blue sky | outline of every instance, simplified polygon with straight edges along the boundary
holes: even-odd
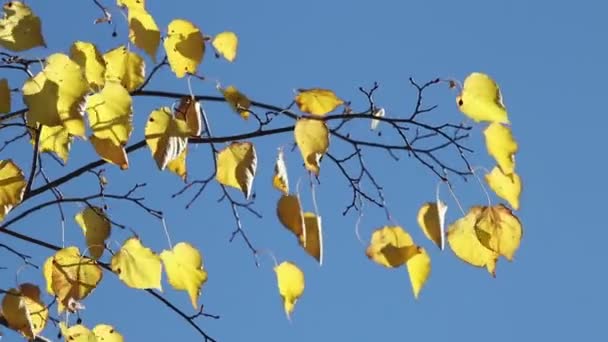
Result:
[[[104,166],[110,183],[108,190],[120,194],[139,181],[149,183],[142,192],[151,207],[163,209],[173,241],[190,241],[202,250],[209,276],[200,299],[209,313],[221,315],[221,320],[201,319],[201,327],[219,341],[303,341],[318,340],[361,341],[399,339],[501,341],[542,339],[556,341],[599,340],[607,301],[603,243],[608,237],[601,215],[606,188],[602,173],[607,166],[602,137],[608,124],[601,101],[608,77],[605,15],[608,5],[599,1],[458,1],[325,1],[287,2],[278,0],[206,2],[176,0],[171,2],[149,1],[148,8],[162,29],[174,18],[190,19],[209,35],[232,29],[240,38],[239,54],[233,65],[213,58],[209,50],[200,68],[202,75],[235,85],[253,99],[282,106],[290,102],[295,88],[328,87],[361,109],[367,104],[356,88],[380,83],[375,102],[385,107],[388,116],[407,116],[414,106],[415,93],[406,80],[411,76],[422,82],[438,77],[462,79],[472,71],[486,72],[499,82],[520,149],[516,165],[524,184],[519,217],[524,227],[524,239],[513,263],[499,261],[496,280],[457,259],[449,249],[441,252],[424,238],[415,221],[419,205],[434,198],[437,179],[411,157],[394,164],[386,154],[369,155],[370,165],[384,186],[392,215],[431,253],[433,272],[419,299],[414,301],[405,269],[387,270],[369,261],[354,233],[356,215],[341,216],[351,197],[344,180],[326,159],[323,164],[317,195],[325,236],[325,264],[321,267],[306,255],[274,216],[278,193],[269,187],[276,147],[292,143],[291,134],[255,140],[259,158],[255,208],[265,216],[261,220],[243,213],[243,223],[256,248],[271,250],[279,260],[293,260],[306,272],[306,290],[297,305],[291,323],[285,318],[270,258],[262,257],[262,266],[256,269],[251,254],[240,238],[228,243],[234,224],[228,205],[215,203],[221,192],[216,185],[188,211],[183,208],[189,197],[170,198],[182,185],[176,176],[158,171],[146,149],[130,156],[131,168],[123,173],[113,166]],[[91,327],[100,322],[114,325],[130,341],[199,340],[195,330],[145,293],[124,287],[112,274],[106,273],[100,287],[85,301],[84,323]],[[28,51],[26,57],[41,57],[56,51],[67,52],[73,40],[93,40],[103,52],[127,41],[124,18],[112,7],[119,35],[113,39],[110,26],[91,24],[101,12],[89,1],[29,2],[41,17],[48,48]],[[109,204],[111,217],[134,228],[146,244],[158,251],[168,247],[160,223],[124,203]],[[60,244],[60,227],[56,208],[51,208],[12,228]],[[426,103],[439,105],[428,120],[459,122],[465,120],[455,105],[456,92],[438,85],[425,94]],[[203,104],[217,132],[250,128],[223,104]],[[49,158],[47,171],[53,179],[95,158],[87,142],[75,142],[68,166],[59,169]],[[205,178],[213,166],[207,146],[197,146],[188,157],[190,179]],[[143,137],[143,124],[152,108],[172,104],[168,99],[136,98],[135,106],[136,129],[131,142]],[[474,166],[493,167],[483,144],[482,126],[476,125],[467,144],[477,152],[470,159]],[[456,182],[456,192],[463,205],[486,204],[483,192],[473,179],[468,183]],[[175,79],[167,68],[148,87],[187,93],[187,81]],[[382,211],[370,208],[362,219],[361,232],[367,239],[373,229],[388,223]],[[40,264],[50,252],[0,235],[0,241],[25,250]],[[67,242],[85,246],[79,230],[71,218],[81,207],[67,208]],[[94,178],[88,175],[87,182],[62,186],[64,193],[76,196],[96,192]],[[21,165],[29,164],[30,148],[23,145],[1,152],[0,159],[13,158]],[[298,150],[286,154],[292,185],[303,174]],[[164,294],[187,311],[191,310],[187,296],[165,285]],[[217,95],[213,82],[193,82],[194,93]],[[448,223],[460,218],[457,206],[445,191],[441,192],[449,204]],[[38,270],[28,269],[19,272],[19,281],[42,281]],[[0,271],[0,287],[14,286],[13,271]],[[114,249],[131,233],[115,229],[111,238]],[[15,88],[23,75],[1,70]],[[302,186],[304,207],[312,210],[308,187]],[[446,160],[458,164],[458,157],[451,153]],[[16,340],[16,335],[6,331],[5,340]],[[2,260],[17,261],[2,253]],[[18,98],[14,108],[22,108]]]

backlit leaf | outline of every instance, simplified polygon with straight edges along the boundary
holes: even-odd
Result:
[[[64,338],[64,342],[99,342],[93,332],[83,325],[79,324],[68,327],[64,321],[59,322],[59,326],[61,334]]]
[[[161,290],[161,277],[162,267],[160,257],[152,252],[152,250],[142,245],[141,241],[136,237],[131,237],[123,243],[122,248],[111,258],[111,268],[126,285],[132,288],[141,289],[156,289]]]
[[[277,278],[278,289],[284,303],[284,309],[288,318],[289,318],[294,309],[296,303],[303,293],[305,286],[304,274],[294,263],[285,261],[274,268]]]
[[[217,156],[217,161],[216,180],[223,185],[230,186],[241,190],[248,200],[251,195],[253,181],[256,173],[257,165],[257,157],[254,145],[249,142],[233,142],[228,146],[221,150]]]
[[[512,135],[510,128],[498,123],[492,123],[484,130],[484,134],[486,142],[486,146],[489,154],[494,158],[504,174],[509,175],[514,172],[515,164],[515,154],[518,150],[518,145]]]
[[[167,34],[163,44],[172,70],[178,78],[183,78],[187,73],[195,74],[204,55],[205,49],[205,43],[201,31],[191,22],[181,19],[175,19],[169,23],[167,30]]]
[[[174,246],[172,250],[164,250],[160,255],[164,265],[169,283],[177,290],[183,290],[187,292],[194,308],[198,309],[198,300],[202,286],[207,280],[208,275],[203,266],[203,262],[201,254],[198,250],[188,243],[180,242]]]
[[[120,146],[126,145],[132,130],[132,99],[128,92],[120,83],[113,81],[108,81],[100,92],[92,95],[88,97],[86,110],[93,135],[101,139],[110,139],[115,145]]]
[[[323,261],[323,239],[321,217],[312,212],[304,213],[304,224],[305,234],[301,238],[301,244],[304,248],[307,253],[316,259],[319,263],[321,265]]]
[[[4,79],[0,79],[0,113],[7,113],[11,111],[11,95],[10,90],[7,79],[2,78]]]
[[[28,108],[30,123],[37,123],[52,127],[62,125],[66,128],[71,135],[85,137],[85,126],[83,118],[85,95],[89,87],[79,66],[66,55],[62,54],[52,54],[46,58],[45,68],[35,76],[27,80],[22,87],[24,101]]]
[[[24,51],[39,46],[46,46],[42,35],[40,18],[35,15],[27,5],[20,1],[9,1],[3,4],[4,16],[0,20],[0,46],[13,51]]]
[[[145,63],[141,56],[134,52],[128,50],[126,46],[123,45],[104,53],[103,58],[106,64],[105,77],[104,75],[106,81],[113,81],[121,83],[130,93],[143,84],[145,77]]]
[[[87,208],[75,215],[75,220],[81,228],[85,237],[88,248],[89,255],[95,259],[99,259],[105,250],[105,241],[110,236],[111,228],[111,224],[103,211],[103,209],[99,207],[87,207]]]
[[[315,88],[311,89],[301,89],[295,99],[298,106],[301,111],[310,114],[322,116],[336,109],[336,108],[344,103],[333,91],[326,89]]]
[[[298,197],[294,195],[283,195],[279,200],[277,206],[277,215],[282,225],[303,241],[306,239],[304,227],[304,217]]]
[[[40,131],[39,152],[45,152],[54,153],[66,163],[68,159],[71,145],[72,139],[68,131],[65,127],[60,125],[50,127],[44,125],[40,127]],[[35,141],[33,137],[31,141],[33,146],[35,145]],[[32,130],[31,131],[34,137],[36,133]],[[29,118],[29,113],[26,113],[26,118]],[[31,119],[26,119],[29,123]]]
[[[329,130],[324,121],[303,118],[298,120],[295,126],[294,132],[295,140],[301,152],[306,168],[317,176],[319,174],[321,157],[326,153],[329,147]]]
[[[477,220],[475,227],[475,231],[481,244],[489,249],[498,253],[506,258],[510,261],[512,260],[516,251],[519,247],[523,233],[522,226],[517,217],[507,208],[504,205],[500,204],[492,207],[484,207]]]
[[[230,62],[233,62],[236,57],[237,53],[238,43],[238,36],[233,32],[227,31],[219,34],[214,37],[212,44],[215,49],[218,56],[220,55]]]
[[[189,130],[186,122],[173,117],[171,110],[167,107],[161,107],[151,112],[145,128],[145,136],[146,142],[159,169],[163,170],[173,161],[179,158],[187,147],[187,138],[189,134]]]
[[[1,222],[11,209],[22,201],[26,185],[26,181],[23,173],[19,167],[10,159],[6,160],[0,160],[0,220]]]
[[[445,238],[445,215],[447,211],[447,207],[443,202],[439,201],[434,203],[428,202],[422,205],[418,213],[417,220],[419,225],[427,238],[435,243],[440,249],[444,250]]]
[[[273,181],[273,186],[280,191],[285,195],[289,195],[289,184],[286,165],[284,159],[283,150],[279,148],[277,158],[275,163]]]
[[[160,32],[153,17],[144,9],[138,9],[130,8],[128,12],[129,30],[129,38],[132,43],[146,52],[155,63],[156,61],[156,54],[160,41]]]
[[[373,232],[370,243],[366,250],[366,255],[375,262],[383,266],[390,268],[395,268],[404,265],[410,258],[419,253],[418,247],[414,243],[410,235],[402,228],[398,226],[385,226]]]
[[[99,90],[105,85],[105,61],[95,45],[89,42],[77,41],[71,47],[70,52],[70,56],[73,61],[79,65],[84,72],[85,77],[89,85],[92,90]]]
[[[40,297],[40,289],[36,285],[29,283],[22,283],[17,289],[13,288],[9,289],[4,295],[1,306],[2,316],[6,322],[9,328],[17,331],[28,339],[32,339],[38,335],[45,327],[49,316],[48,310],[45,304]]]
[[[420,247],[418,250],[420,253],[416,254],[409,259],[406,264],[414,296],[417,299],[422,288],[426,282],[430,275],[431,271],[431,260],[428,254],[424,248]]]
[[[249,109],[251,105],[251,101],[242,93],[235,87],[231,85],[225,88],[217,87],[220,91],[233,110],[240,115],[243,119],[247,119],[250,115]]]
[[[128,169],[129,165],[128,158],[125,148],[121,145],[117,145],[110,139],[102,139],[92,135],[89,139],[95,150],[100,157],[107,162],[117,165],[123,170]]]
[[[490,173],[485,175],[485,180],[493,191],[501,198],[508,202],[514,210],[519,210],[519,199],[522,189],[522,185],[521,180],[518,174],[514,172],[509,175],[505,175],[499,167],[495,166]]]
[[[475,72],[466,77],[461,94],[457,96],[456,100],[459,107],[460,111],[470,118],[477,122],[484,121],[508,124],[509,122],[507,111],[503,103],[502,96],[499,88],[495,81],[491,79],[488,75],[481,73]]]
[[[124,340],[123,336],[112,326],[105,324],[99,324],[93,328],[92,331],[98,342],[123,342]]]

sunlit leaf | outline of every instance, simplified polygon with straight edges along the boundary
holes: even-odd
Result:
[[[92,90],[99,90],[105,85],[105,61],[95,45],[89,42],[77,41],[71,47],[70,52],[70,56],[73,61],[79,65],[84,72],[85,77],[89,85]]]
[[[47,307],[40,297],[40,289],[36,285],[29,283],[22,283],[17,289],[13,288],[7,290],[2,301],[1,308],[2,315],[8,327],[19,332],[25,337],[29,339],[33,339],[45,328],[49,315]]]
[[[93,332],[83,325],[79,324],[68,327],[64,321],[59,322],[59,326],[61,334],[64,338],[64,342],[99,342]]]
[[[92,135],[89,140],[93,146],[98,155],[105,161],[119,166],[123,170],[128,169],[129,165],[128,156],[125,149],[122,145],[117,145],[110,139],[102,139]]]
[[[317,176],[319,174],[321,157],[326,153],[329,147],[329,130],[324,121],[303,118],[298,120],[295,126],[294,132],[295,140],[301,152],[306,168]]]
[[[46,46],[41,30],[41,23],[40,18],[35,15],[27,5],[20,1],[10,1],[3,4],[4,17],[0,19],[0,46],[13,51],[24,51],[39,46]]]
[[[433,203],[428,202],[423,204],[418,213],[417,220],[419,225],[427,238],[435,243],[440,249],[444,250],[445,238],[445,216],[447,211],[447,207],[443,202],[440,201]]]
[[[278,150],[277,158],[275,163],[273,181],[273,186],[280,191],[285,195],[289,195],[289,184],[286,165],[284,158],[283,149]]]
[[[344,103],[344,101],[337,97],[333,91],[326,89],[314,88],[312,89],[300,89],[298,94],[295,99],[296,103],[301,111],[310,114],[322,116],[336,109],[336,108]]]
[[[105,76],[105,80],[118,82],[130,92],[134,91],[143,84],[145,77],[145,63],[142,57],[136,53],[128,50],[126,46],[123,45],[104,53],[103,58],[106,64]]]
[[[406,264],[414,296],[417,299],[419,296],[421,290],[424,285],[429,277],[431,272],[431,260],[428,254],[424,248],[420,247],[418,250],[419,253],[416,254],[409,259]]]
[[[124,340],[123,336],[112,326],[105,324],[99,324],[93,328],[92,331],[98,342],[123,342]]]
[[[196,137],[201,135],[202,129],[202,116],[204,112],[199,102],[194,99],[196,98],[189,96],[185,96],[180,99],[179,105],[176,108],[174,114],[175,118],[185,121],[189,130],[189,135],[192,137]]]
[[[522,183],[519,175],[514,172],[509,175],[505,175],[500,168],[495,166],[490,173],[486,174],[485,177],[486,181],[492,190],[501,198],[508,202],[514,210],[519,210],[519,206],[520,204],[519,199],[522,189]]]
[[[85,126],[83,118],[85,95],[89,87],[79,66],[66,55],[62,54],[52,54],[46,58],[45,68],[35,76],[27,80],[22,87],[24,101],[28,108],[30,123],[37,123],[52,127],[62,125],[66,128],[71,135],[85,137]]]
[[[404,265],[410,258],[419,253],[418,247],[414,243],[410,235],[402,228],[398,226],[385,226],[373,232],[370,243],[366,250],[366,254],[370,259],[379,264],[386,267],[393,268]]]
[[[65,127],[60,125],[51,127],[43,125],[40,129],[39,151],[53,153],[63,160],[65,164],[68,159],[72,140],[73,140],[68,131]],[[36,134],[34,130],[31,130],[33,137],[31,141],[33,146],[35,144],[35,138]],[[29,113],[26,113],[27,122],[30,123]]]
[[[172,250],[164,250],[160,255],[164,265],[169,283],[177,290],[183,290],[187,292],[194,308],[198,309],[198,300],[202,286],[207,280],[208,275],[203,266],[203,262],[201,254],[198,250],[188,243],[180,242],[174,246]]]
[[[81,228],[85,237],[88,248],[89,255],[95,259],[99,259],[105,250],[105,241],[110,236],[111,228],[111,224],[109,220],[106,216],[102,208],[93,206],[87,208],[75,215],[75,220]]]
[[[280,294],[283,299],[285,312],[288,317],[289,318],[294,308],[296,303],[303,293],[305,286],[304,274],[294,263],[285,261],[274,268],[277,278],[277,282]]]
[[[178,156],[167,164],[166,169],[175,174],[179,176],[182,180],[186,181],[187,177],[187,168],[186,163],[188,148],[186,147]]]
[[[171,110],[167,107],[161,107],[151,112],[145,128],[145,134],[146,142],[159,169],[163,170],[173,161],[179,158],[187,147],[187,138],[189,134],[189,129],[185,121],[177,119],[171,114]]]
[[[163,44],[167,55],[168,61],[172,70],[178,78],[182,78],[188,73],[192,74],[196,73],[199,65],[203,58],[205,50],[205,44],[203,36],[199,28],[191,22],[181,19],[175,19],[169,23],[167,30],[167,34]]]
[[[494,158],[504,174],[509,175],[514,172],[515,164],[515,154],[518,150],[518,145],[513,136],[509,127],[503,125],[498,123],[492,123],[484,130],[484,134],[486,142],[486,146],[489,154]]]
[[[110,139],[116,146],[124,146],[127,142],[133,129],[132,124],[132,99],[128,92],[120,83],[113,81],[108,81],[100,92],[92,95],[88,97],[86,110],[93,135],[101,139]]]
[[[129,10],[140,10],[145,9],[145,0],[116,0],[116,2],[117,6],[121,7],[125,7]]]
[[[26,181],[23,173],[19,167],[10,159],[6,160],[0,160],[0,220],[1,222],[11,209],[22,201],[26,185]]]
[[[4,79],[0,79],[0,113],[7,113],[11,111],[11,95],[10,90],[7,79],[2,78]]]
[[[221,150],[217,156],[217,161],[216,180],[223,185],[230,186],[241,190],[248,200],[251,195],[253,181],[256,173],[257,165],[257,157],[254,145],[249,142],[233,142],[228,146]]]
[[[249,100],[247,96],[242,93],[234,86],[231,85],[225,88],[221,88],[219,85],[218,88],[223,95],[226,100],[234,111],[239,114],[243,119],[247,119],[250,115],[249,109],[251,105],[251,101]]]
[[[307,253],[316,259],[319,263],[321,265],[323,261],[323,237],[322,228],[321,217],[311,212],[305,212],[303,218],[304,216],[304,224],[305,234],[301,238],[301,243]]]
[[[142,245],[141,241],[135,237],[131,237],[123,243],[122,248],[111,258],[111,268],[126,285],[132,288],[141,289],[156,289],[161,290],[161,277],[162,267],[160,257],[152,252],[152,250]]]
[[[282,195],[277,204],[277,215],[282,225],[303,241],[306,239],[304,227],[304,217],[298,197],[294,195]]]
[[[227,31],[219,34],[214,37],[212,44],[215,49],[218,56],[222,56],[230,62],[233,62],[236,57],[237,53],[238,43],[238,36],[233,32]]]
[[[485,207],[480,214],[475,225],[475,231],[481,244],[493,251],[498,253],[511,261],[520,244],[523,233],[522,225],[516,216],[508,208],[501,204],[491,207]]]
[[[508,124],[509,122],[507,111],[503,103],[502,96],[499,88],[495,81],[491,79],[488,75],[482,73],[474,72],[469,75],[465,80],[461,94],[457,96],[456,100],[459,107],[460,111],[470,118],[477,122],[484,121]]]
[[[130,8],[128,12],[129,30],[129,38],[132,43],[146,52],[155,63],[156,61],[156,54],[160,41],[160,32],[153,17],[144,9],[138,9]]]

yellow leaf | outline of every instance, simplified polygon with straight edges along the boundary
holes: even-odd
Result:
[[[177,158],[169,162],[166,167],[169,171],[179,176],[182,180],[186,181],[187,177],[187,170],[186,161],[188,149],[187,146]]]
[[[0,79],[0,113],[7,113],[11,111],[11,97],[10,90],[7,79]]]
[[[485,247],[479,240],[476,233],[475,225],[482,211],[482,207],[472,207],[465,216],[452,223],[449,227],[447,236],[449,245],[457,257],[470,264],[477,267],[486,267],[489,273],[494,277],[496,273],[496,265],[499,255],[495,252]]]
[[[189,134],[189,130],[185,121],[174,118],[171,114],[169,107],[162,107],[151,112],[145,128],[145,136],[146,142],[159,169],[163,170],[167,167],[169,163],[179,158],[180,156],[187,147],[187,138]]]
[[[130,136],[132,129],[132,99],[128,92],[120,83],[111,81],[106,83],[101,92],[89,96],[87,103],[87,112],[90,125],[93,132],[93,135],[101,139],[109,139],[116,145],[125,146]]]
[[[95,260],[81,256],[79,248],[72,246],[59,250],[54,256],[52,260],[52,267],[51,278],[46,278],[48,283],[50,281],[52,291],[57,297],[61,305],[58,308],[61,313],[66,306],[70,310],[71,306],[71,302],[81,300],[88,296],[101,280],[103,275],[102,270]],[[45,276],[49,274],[45,272]]]
[[[5,293],[1,306],[2,316],[5,320],[9,328],[16,330],[28,339],[33,339],[44,329],[48,319],[49,314],[46,306],[40,297],[40,289],[36,285],[29,283],[22,283],[18,289],[12,288]]]
[[[80,324],[67,327],[65,322],[61,321],[59,324],[60,331],[62,336],[64,337],[64,341],[69,342],[99,342],[96,337],[94,333],[84,326]]]
[[[0,46],[13,51],[24,51],[39,46],[46,46],[42,35],[40,18],[35,15],[28,6],[20,1],[10,1],[3,4],[4,17],[0,19]]]
[[[326,153],[329,147],[329,130],[325,122],[319,120],[309,119],[299,119],[295,126],[294,132],[295,140],[301,152],[306,168],[317,176],[319,174],[320,168],[319,164],[322,156]]]
[[[522,189],[522,185],[521,180],[518,174],[514,172],[509,175],[505,175],[500,168],[495,166],[490,173],[486,174],[485,179],[492,190],[501,198],[507,201],[514,210],[519,210],[519,199]]]
[[[277,278],[278,289],[284,303],[284,309],[289,319],[297,301],[303,293],[305,286],[304,274],[294,263],[285,261],[274,268]]]
[[[156,61],[156,54],[160,41],[160,31],[153,18],[145,9],[138,9],[130,8],[128,13],[129,29],[129,38],[132,43],[146,52],[155,63]]]
[[[104,75],[106,81],[115,81],[121,83],[130,93],[143,84],[145,77],[145,63],[141,56],[133,52],[128,50],[126,46],[122,45],[104,54],[103,58],[106,64],[105,77]]]
[[[418,249],[419,253],[411,257],[406,263],[410,280],[415,299],[417,299],[422,288],[430,275],[431,269],[431,262],[430,258],[428,254],[424,248],[421,247]]]
[[[75,220],[81,228],[85,237],[88,248],[89,255],[96,260],[101,257],[105,249],[105,240],[110,236],[111,228],[111,224],[101,207],[88,207],[87,208],[75,215]]]
[[[93,328],[92,331],[98,342],[123,342],[124,340],[123,336],[112,326],[105,324],[99,324]]]
[[[85,137],[85,126],[83,118],[85,95],[89,87],[79,66],[66,55],[57,53],[47,57],[44,69],[35,76],[27,80],[22,87],[24,101],[27,106],[32,124],[37,123],[51,127],[63,125],[71,135]]]
[[[39,152],[50,152],[54,153],[66,163],[67,162],[71,145],[72,139],[68,131],[65,127],[60,125],[51,127],[43,125],[44,126],[40,126],[40,131]],[[35,145],[35,140],[32,138],[32,144]],[[29,118],[29,111],[26,115],[26,118]],[[33,135],[37,134],[33,130]],[[30,119],[25,119],[29,122]]]
[[[445,239],[445,217],[447,210],[447,206],[439,200],[437,203],[430,203],[430,202],[423,204],[418,213],[417,220],[419,225],[427,238],[432,241],[442,250],[444,249]]]
[[[285,195],[289,195],[289,184],[286,165],[284,159],[283,150],[279,148],[277,158],[274,169],[273,186],[280,191]]]
[[[216,180],[221,184],[239,189],[244,193],[247,200],[251,197],[252,185],[256,172],[257,164],[257,157],[254,145],[249,142],[233,142],[217,154],[217,161]]]
[[[161,290],[161,277],[162,267],[160,257],[152,252],[152,250],[142,245],[140,239],[133,237],[125,241],[122,247],[111,259],[111,268],[126,285],[132,288],[141,289],[156,289]]]
[[[110,139],[103,139],[92,135],[89,139],[95,150],[100,157],[107,162],[117,165],[123,170],[128,169],[129,165],[128,158],[126,151],[122,145],[117,145]]]
[[[508,114],[502,100],[502,96],[499,88],[495,81],[491,79],[488,75],[482,73],[474,72],[469,75],[465,80],[461,94],[456,98],[460,111],[470,118],[477,122],[485,121],[499,123],[509,124]]]
[[[145,9],[145,0],[117,0],[116,2],[117,6],[121,7],[125,7],[129,10],[138,10]]]
[[[518,150],[518,145],[512,135],[510,128],[509,128],[498,123],[492,123],[484,130],[484,134],[486,142],[486,146],[489,154],[494,158],[504,174],[509,175],[514,172],[515,164],[515,154]]]
[[[163,43],[171,69],[176,75],[176,77],[181,78],[188,74],[195,74],[202,59],[205,51],[205,43],[201,31],[192,23],[188,21],[180,19],[175,19],[169,23],[167,30],[167,36]]]
[[[52,275],[54,267],[53,263],[54,259],[54,255],[52,255],[46,259],[44,264],[43,265],[43,276],[46,282],[46,289],[47,293],[54,296],[55,294],[52,285]]]
[[[385,226],[378,229],[372,233],[370,244],[366,250],[366,255],[375,262],[383,266],[390,268],[395,268],[404,265],[410,258],[419,253],[418,247],[414,243],[410,235],[402,228],[398,226]]]
[[[323,259],[323,239],[322,230],[321,217],[312,212],[304,213],[304,225],[305,233],[300,239],[300,243],[304,248],[307,253],[316,259],[321,266]]]
[[[504,205],[500,204],[493,207],[485,207],[480,214],[475,225],[475,231],[479,240],[482,245],[491,250],[498,253],[506,258],[511,262],[516,251],[519,247],[523,233],[521,224],[517,217],[507,208]]]
[[[188,243],[180,242],[174,246],[172,250],[164,250],[160,255],[166,270],[168,280],[172,287],[178,290],[183,290],[187,292],[194,308],[198,309],[198,300],[202,286],[207,280],[208,275],[203,266],[203,262],[201,254],[198,250]]]
[[[239,114],[243,119],[247,120],[250,115],[249,109],[251,105],[251,101],[249,100],[247,96],[242,93],[235,87],[231,85],[224,89],[218,86],[218,88],[223,95],[226,100],[234,111]]]
[[[190,137],[197,137],[201,135],[202,129],[202,122],[201,117],[204,112],[199,102],[194,98],[190,96],[185,96],[180,99],[180,102],[176,109],[174,114],[175,118],[185,121],[187,125]]]
[[[311,89],[300,89],[298,94],[295,99],[299,109],[303,112],[315,115],[322,116],[336,109],[336,108],[344,103],[340,98],[338,98],[334,92],[330,90],[317,88]]]
[[[73,61],[78,64],[83,71],[90,88],[94,90],[99,90],[105,85],[105,61],[95,45],[89,42],[77,41],[71,47],[70,52],[70,56]]]
[[[233,62],[237,55],[238,39],[237,35],[233,32],[227,31],[216,35],[212,42],[212,44],[215,49],[218,56],[220,55],[230,62]]]
[[[11,209],[22,201],[26,185],[26,181],[23,173],[19,167],[10,159],[6,160],[0,160],[0,220],[1,222]]]
[[[281,224],[302,240],[306,239],[304,227],[304,218],[299,199],[296,195],[283,195],[279,200],[277,206],[277,215]]]

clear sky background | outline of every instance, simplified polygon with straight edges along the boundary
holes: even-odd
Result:
[[[271,188],[270,179],[278,145],[289,146],[293,140],[291,134],[255,140],[259,158],[255,208],[265,216],[261,220],[242,212],[244,227],[256,248],[271,250],[279,260],[294,260],[306,274],[306,288],[289,323],[284,314],[271,259],[262,256],[260,269],[241,239],[228,243],[234,224],[228,205],[215,203],[221,192],[215,184],[190,210],[183,209],[189,197],[170,198],[183,185],[175,175],[158,171],[146,148],[130,155],[131,168],[123,173],[113,166],[104,165],[110,184],[107,192],[122,193],[138,182],[149,183],[142,193],[151,207],[164,210],[173,242],[188,240],[202,251],[209,276],[201,297],[207,312],[220,315],[221,319],[200,318],[203,329],[220,341],[307,341],[448,340],[488,341],[541,340],[562,341],[602,339],[608,301],[604,246],[608,234],[602,214],[606,188],[603,172],[607,167],[604,132],[608,124],[604,102],[608,72],[606,3],[601,1],[288,1],[148,1],[147,7],[163,30],[173,17],[194,21],[208,35],[231,29],[240,36],[239,56],[233,64],[214,59],[209,49],[200,69],[202,75],[235,85],[253,99],[282,106],[290,102],[295,88],[328,87],[363,110],[367,104],[356,88],[379,82],[376,100],[392,118],[410,114],[416,94],[407,79],[411,76],[422,83],[435,77],[462,79],[475,70],[487,73],[499,82],[520,149],[516,167],[525,184],[518,215],[524,226],[523,242],[513,262],[499,261],[496,279],[456,258],[449,248],[441,252],[425,238],[415,222],[419,205],[434,198],[437,178],[411,157],[395,163],[383,151],[376,156],[367,151],[373,171],[385,187],[390,212],[431,254],[433,271],[418,301],[413,298],[406,270],[388,270],[368,260],[354,232],[356,215],[340,215],[350,200],[350,191],[332,163],[324,160],[317,194],[325,237],[325,263],[321,268],[299,248],[294,238],[278,222],[274,209],[280,194]],[[179,317],[145,293],[125,287],[111,273],[106,273],[100,287],[85,300],[84,323],[91,327],[99,323],[113,324],[129,341],[197,341],[201,337]],[[91,1],[32,1],[28,2],[41,18],[48,49],[34,49],[23,56],[40,58],[52,52],[67,52],[73,40],[89,40],[105,51],[128,42],[125,19],[112,7],[119,35],[113,39],[111,26],[91,24],[101,14]],[[125,203],[110,203],[110,217],[137,230],[145,244],[158,251],[168,247],[160,223]],[[21,232],[61,245],[60,225],[55,207],[12,227]],[[442,85],[429,89],[424,101],[440,106],[428,116],[430,121],[466,121],[455,105],[456,92]],[[217,132],[254,129],[255,122],[244,123],[224,104],[203,104]],[[47,157],[48,172],[53,179],[97,158],[87,142],[76,141],[67,167],[59,168]],[[207,145],[192,148],[188,158],[190,180],[205,178],[213,167]],[[136,128],[130,141],[138,141],[151,108],[173,104],[169,99],[136,98],[134,103]],[[456,193],[465,207],[487,202],[481,189],[473,179],[468,183],[456,182]],[[477,125],[467,143],[477,153],[469,158],[474,166],[493,167],[483,144],[482,126]],[[177,80],[166,67],[148,87],[187,93],[186,80]],[[374,229],[388,223],[382,211],[369,207],[360,227],[366,240]],[[0,241],[32,254],[39,265],[50,255],[50,251],[0,235]],[[66,196],[86,195],[96,192],[95,178],[87,174],[82,182],[61,187]],[[67,211],[67,242],[85,247],[79,228],[71,218],[81,207],[71,205]],[[0,153],[0,159],[13,158],[21,165],[29,165],[31,149],[24,144]],[[286,154],[293,187],[303,173],[298,150]],[[165,295],[189,313],[193,312],[186,294],[164,286]],[[441,194],[450,207],[447,220],[451,223],[462,215],[444,187]],[[213,82],[193,82],[194,93],[217,95]],[[19,281],[43,282],[39,271],[30,268],[19,272]],[[0,288],[15,286],[14,269],[0,271]],[[8,77],[13,87],[21,86],[22,73],[1,70],[0,77]],[[131,233],[115,229],[111,238],[115,250]],[[0,250],[1,266],[18,265],[18,259]],[[312,209],[308,186],[301,187],[306,210]],[[19,340],[14,333],[4,332],[6,341]],[[458,164],[457,154],[446,155],[447,161]],[[45,335],[54,338],[56,330],[50,326]],[[14,108],[22,108],[21,100],[16,96]],[[367,122],[351,123],[366,128]],[[147,57],[148,71],[153,64]]]

